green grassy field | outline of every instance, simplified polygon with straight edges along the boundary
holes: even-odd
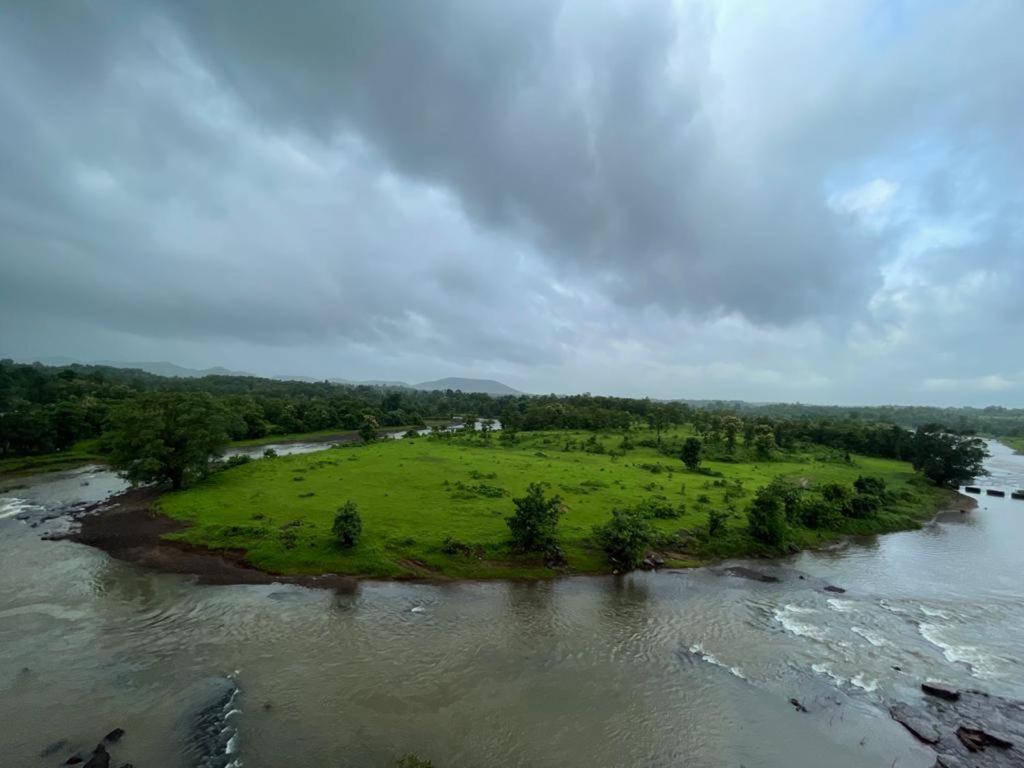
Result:
[[[80,441],[66,451],[29,456],[0,459],[0,474],[25,475],[69,469],[91,463],[100,462],[104,460],[102,455],[98,452],[98,439]]]
[[[1019,453],[1024,453],[1024,437],[999,437],[995,439]]]
[[[658,547],[672,566],[694,565],[715,558],[758,553],[758,547],[746,534],[745,509],[754,490],[779,474],[800,483],[851,482],[860,474],[882,476],[898,499],[873,520],[848,520],[842,532],[794,528],[790,540],[798,547],[812,546],[847,533],[883,532],[911,527],[947,502],[949,494],[928,485],[906,463],[856,456],[849,462],[827,449],[782,455],[770,462],[705,462],[706,468],[722,473],[720,478],[685,470],[681,462],[649,448],[634,448],[621,457],[579,450],[590,433],[556,432],[521,434],[514,445],[494,437],[486,444],[434,439],[394,440],[259,461],[215,474],[193,488],[164,495],[158,503],[164,513],[192,524],[174,537],[197,546],[244,551],[249,562],[268,571],[284,574],[343,573],[382,577],[527,578],[554,576],[539,558],[510,554],[505,518],[513,512],[511,497],[521,495],[530,482],[543,482],[564,499],[566,510],[559,524],[559,541],[568,558],[568,572],[591,573],[610,570],[603,553],[592,543],[592,526],[605,522],[611,509],[660,495],[687,508],[680,518],[652,521],[663,538]],[[363,519],[363,537],[353,551],[340,550],[329,533],[335,510],[349,499],[357,502]],[[724,534],[709,542],[702,534],[710,508],[727,509],[726,493],[735,509]],[[442,548],[449,536],[471,550],[448,555]],[[618,434],[598,437],[605,449],[617,448],[622,438]],[[634,432],[633,441],[652,435]]]

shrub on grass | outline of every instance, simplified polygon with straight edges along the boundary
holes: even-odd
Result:
[[[709,538],[715,538],[724,531],[728,516],[728,512],[718,509],[713,508],[708,511],[707,532]]]
[[[777,547],[784,542],[787,530],[785,506],[784,501],[777,487],[770,484],[758,490],[748,510],[748,528],[751,535],[754,539],[762,543]]]
[[[542,484],[532,483],[528,486],[526,495],[512,500],[516,512],[505,520],[511,532],[512,543],[515,548],[526,552],[547,551],[555,548],[558,519],[562,513],[562,499],[557,495],[546,497]]]
[[[614,509],[608,522],[594,529],[595,537],[611,562],[625,569],[632,569],[642,562],[647,547],[654,537],[654,530],[643,513],[635,509]]]
[[[332,531],[340,546],[347,549],[355,546],[362,534],[362,521],[356,504],[350,500],[337,510],[332,526]]]
[[[263,458],[268,459],[278,458],[278,452],[273,448],[268,448],[263,451]]]

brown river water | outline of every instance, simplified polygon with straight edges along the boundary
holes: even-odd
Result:
[[[919,682],[928,678],[1024,699],[1024,502],[981,495],[976,511],[949,515],[922,530],[885,536],[831,550],[747,565],[780,578],[769,584],[729,575],[720,568],[522,583],[409,584],[364,582],[345,592],[282,585],[204,586],[187,577],[146,571],[83,545],[39,538],[69,525],[63,511],[123,489],[120,479],[100,467],[29,478],[24,486],[0,493],[0,766],[56,766],[118,726],[127,733],[111,750],[114,767],[130,761],[137,768],[192,766],[388,766],[412,752],[443,768],[491,766],[787,766],[932,766],[935,756],[887,716],[889,702],[920,700]],[[995,443],[984,483],[1008,489],[1024,487],[1024,458]],[[844,595],[823,591],[828,583],[844,587]],[[788,704],[792,696],[807,706],[806,714]]]

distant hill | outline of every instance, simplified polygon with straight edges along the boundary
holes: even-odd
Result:
[[[451,389],[469,393],[481,393],[498,396],[507,395],[517,395],[524,394],[496,380],[452,377],[424,382],[413,385],[414,389],[426,391]]]
[[[210,375],[246,376],[253,377],[255,374],[230,370],[219,366],[205,369],[194,369],[188,368],[164,361],[150,362],[128,362],[106,361],[85,362],[66,357],[41,358],[38,362],[47,365],[61,367],[69,366],[74,364],[99,366],[130,370],[140,370],[157,376],[185,378],[198,378]]]

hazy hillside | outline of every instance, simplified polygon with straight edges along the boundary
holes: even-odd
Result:
[[[415,389],[428,391],[437,390],[459,390],[469,393],[481,393],[499,396],[504,395],[516,395],[524,394],[496,380],[453,377],[449,377],[431,381],[423,382],[413,385]]]

